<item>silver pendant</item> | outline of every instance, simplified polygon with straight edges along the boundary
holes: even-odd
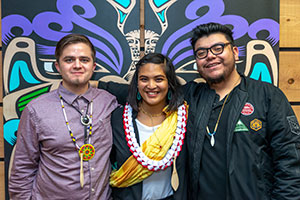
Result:
[[[91,121],[90,117],[88,115],[84,115],[84,117],[82,114],[81,119],[81,123],[85,126],[86,126],[90,125]]]
[[[211,146],[213,147],[215,144],[214,134],[213,136],[212,134],[210,141]]]

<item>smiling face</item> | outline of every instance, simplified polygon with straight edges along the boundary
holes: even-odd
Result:
[[[147,63],[140,67],[138,75],[138,90],[143,100],[142,104],[147,104],[147,106],[158,106],[162,108],[166,106],[167,104],[167,100],[166,102],[168,90],[168,80],[165,73],[163,69],[163,64],[162,64]]]
[[[63,81],[63,86],[70,91],[76,94],[83,94],[88,88],[88,83],[92,75],[96,65],[94,61],[93,61],[91,48],[87,44],[83,43],[77,43],[73,44],[68,44],[63,50],[58,62],[55,63],[57,71],[61,74]]]
[[[196,58],[197,67],[200,74],[209,84],[214,84],[223,82],[230,79],[230,77],[236,69],[235,68],[235,61],[238,60],[238,47],[230,45],[226,45],[222,54],[216,55],[212,54],[209,50],[206,58],[200,59]],[[226,38],[222,33],[215,33],[198,39],[196,43],[195,42],[195,47],[194,51],[200,48],[209,48],[214,45],[220,43],[225,44],[229,42]]]

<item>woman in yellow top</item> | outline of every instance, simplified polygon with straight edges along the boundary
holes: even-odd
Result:
[[[112,172],[110,179],[110,183],[113,189],[113,199],[145,200],[150,199],[175,199],[182,200],[187,199],[186,163],[185,158],[186,148],[184,142],[187,117],[187,107],[183,100],[183,96],[180,90],[180,84],[176,76],[174,67],[168,57],[158,53],[152,53],[143,57],[136,65],[136,70],[129,87],[128,102],[125,106],[118,109],[112,114],[113,142],[113,147],[111,155],[111,160],[115,168]],[[124,85],[110,83],[105,87],[120,99],[124,98]]]

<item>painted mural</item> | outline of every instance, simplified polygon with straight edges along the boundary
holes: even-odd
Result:
[[[16,133],[22,111],[31,100],[58,87],[60,77],[54,66],[54,53],[56,42],[64,36],[70,33],[81,33],[89,37],[96,49],[97,66],[92,79],[103,81],[115,81],[128,84],[135,69],[135,63],[140,59],[140,11],[140,1],[132,0],[67,0],[45,1],[32,0],[28,2],[24,0],[16,1],[2,0],[2,39],[3,61],[3,106],[5,150],[5,160],[8,164],[11,150],[16,141]],[[272,1],[264,0],[241,1],[223,0],[145,0],[145,46],[142,50],[146,53],[153,52],[160,52],[170,57],[174,64],[179,78],[183,84],[190,80],[202,81],[195,69],[195,61],[189,40],[191,30],[199,24],[210,22],[216,22],[230,26],[234,33],[234,38],[239,49],[239,60],[237,66],[239,71],[250,77],[278,85],[279,18],[279,0]]]

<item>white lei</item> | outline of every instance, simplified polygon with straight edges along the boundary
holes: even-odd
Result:
[[[171,147],[166,154],[162,160],[156,161],[158,160],[153,160],[147,157],[142,151],[138,143],[137,142],[132,121],[132,107],[128,104],[125,105],[123,116],[123,121],[125,132],[127,143],[134,157],[137,161],[139,163],[144,167],[151,171],[158,171],[163,170],[172,165],[174,158],[175,157],[179,156],[180,151],[181,151],[185,136],[186,128],[187,114],[186,107],[184,104],[178,107],[177,115],[177,124],[176,133]]]

